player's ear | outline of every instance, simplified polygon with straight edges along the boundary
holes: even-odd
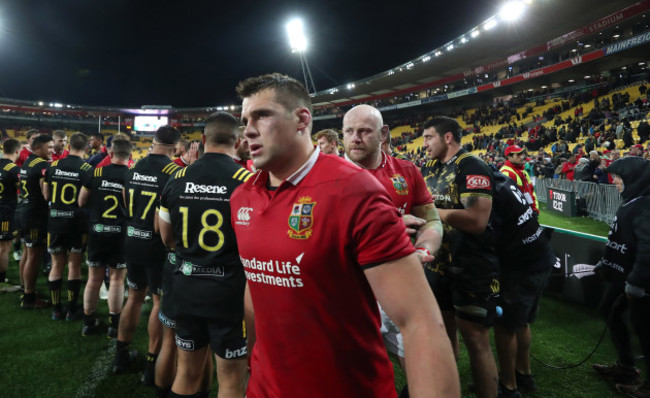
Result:
[[[310,125],[312,120],[312,116],[310,112],[307,108],[303,107],[301,108],[296,108],[295,113],[298,118],[298,127],[297,125],[298,130],[303,130],[307,129]]]
[[[204,145],[205,147],[206,138],[205,134],[201,134],[201,139],[202,145]]]
[[[387,125],[383,125],[381,128],[381,142],[383,143],[387,142],[390,138],[390,131],[388,126]]]

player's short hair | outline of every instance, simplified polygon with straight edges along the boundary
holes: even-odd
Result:
[[[158,128],[155,134],[155,142],[166,145],[175,145],[179,140],[181,135],[179,131],[173,127],[168,125],[165,125]]]
[[[191,144],[189,140],[183,139],[181,139],[177,142],[180,144],[184,147],[186,151],[189,151],[190,149]]]
[[[53,141],[53,137],[50,135],[45,134],[41,134],[35,138],[31,146],[33,150],[42,146],[43,145]]]
[[[281,103],[289,112],[299,107],[305,107],[312,113],[312,106],[311,99],[308,92],[300,82],[288,76],[278,73],[272,73],[246,79],[238,83],[236,90],[238,95],[242,99],[247,98],[264,90],[270,89],[274,90],[276,102]]]
[[[88,144],[88,138],[85,134],[78,132],[76,132],[70,136],[69,142],[71,149],[75,150],[76,151],[81,151],[85,150]]]
[[[462,130],[459,124],[455,119],[448,117],[442,116],[438,116],[424,122],[423,127],[423,131],[433,127],[440,136],[442,136],[448,132],[451,132],[455,142],[460,144],[461,140],[461,132]]]
[[[6,140],[5,140],[3,144],[3,153],[7,155],[11,155],[20,150],[22,146],[21,142],[15,139],[11,138]]]
[[[35,135],[39,135],[43,133],[42,132],[36,129],[31,129],[26,132],[26,137],[28,140],[32,138],[31,137]]]
[[[240,137],[239,130],[241,122],[230,113],[222,111],[218,111],[209,115],[205,120],[205,125],[204,134],[206,137],[206,143],[225,145],[230,145],[234,146],[236,141]]]
[[[68,136],[64,130],[54,130],[52,134],[54,137],[63,138]]]
[[[325,136],[329,143],[330,142],[337,142],[338,144],[339,137],[337,131],[333,129],[325,129],[317,132],[315,136],[316,140],[320,140],[319,139]]]
[[[126,135],[122,134],[118,134],[113,137],[112,142],[112,146],[111,148],[115,157],[122,159],[128,159],[131,154],[132,150],[132,144]]]
[[[103,143],[103,138],[104,138],[102,134],[98,132],[92,132],[88,135],[91,137],[95,137],[99,139],[101,143],[102,141]]]

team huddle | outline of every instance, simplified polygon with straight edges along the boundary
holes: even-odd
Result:
[[[461,128],[453,118],[433,117],[423,125],[424,146],[430,160],[420,170],[410,162],[391,155],[389,131],[377,109],[362,104],[345,113],[342,129],[344,154],[339,157],[337,132],[319,132],[313,139],[310,95],[298,81],[277,73],[244,80],[236,89],[243,102],[241,120],[221,111],[206,118],[198,159],[172,161],[181,134],[170,125],[157,129],[149,155],[129,167],[132,144],[127,136],[115,135],[102,165],[95,167],[84,160],[89,139],[82,133],[72,134],[68,155],[52,161],[56,140],[50,135],[30,134],[30,154],[19,167],[20,142],[7,139],[0,164],[1,270],[5,271],[14,230],[25,244],[20,266],[23,309],[41,308],[35,289],[39,266],[46,246],[53,263],[47,280],[52,300],[52,319],[83,319],[82,336],[103,330],[95,315],[101,286],[108,280],[109,337],[118,339],[112,371],[118,375],[133,365],[138,353],[130,349],[147,291],[154,302],[147,326],[150,341],[142,381],[155,387],[156,397],[207,397],[216,362],[219,397],[398,397],[388,351],[398,357],[409,382],[399,397],[459,396],[459,331],[468,350],[475,390],[479,397],[514,397],[536,388],[527,358],[531,339],[529,324],[535,318],[538,300],[555,258],[537,218],[535,203],[517,180],[496,172],[460,147]],[[83,252],[89,272],[81,303],[79,298]],[[498,373],[489,338],[493,326],[500,368]],[[61,299],[66,262],[68,267],[67,300]]]

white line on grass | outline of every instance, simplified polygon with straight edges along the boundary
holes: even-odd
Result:
[[[89,372],[86,380],[80,387],[75,394],[75,398],[79,398],[94,397],[96,389],[103,379],[107,376],[111,366],[112,360],[116,346],[116,339],[111,339],[108,344],[108,349],[100,353]]]

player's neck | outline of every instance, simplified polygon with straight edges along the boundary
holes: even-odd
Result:
[[[461,149],[461,147],[457,145],[449,145],[446,152],[444,156],[440,159],[442,163],[446,163],[450,161],[453,157],[457,155],[457,154]]]
[[[217,153],[227,155],[233,158],[233,160],[236,156],[236,153],[234,147],[226,145],[222,145],[206,143],[205,145],[205,149],[204,153]]]
[[[273,170],[269,170],[269,177],[270,185],[274,187],[278,186],[287,178],[292,175],[304,165],[305,165],[315,150],[317,149],[309,141],[307,145],[301,146],[297,152],[297,154],[292,157],[289,162],[286,162]]]
[[[354,162],[361,167],[366,169],[373,170],[377,169],[382,163],[384,155],[382,151],[380,150],[374,154],[370,158],[363,162]]]
[[[111,164],[117,165],[121,165],[128,166],[129,158],[118,158],[115,156],[114,155],[111,159]]]
[[[69,156],[73,156],[82,157],[85,155],[85,151],[83,150],[79,151],[71,150],[69,152]]]

